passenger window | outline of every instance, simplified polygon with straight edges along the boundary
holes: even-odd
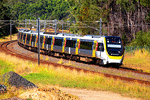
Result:
[[[83,49],[92,50],[92,44],[94,43],[90,42],[87,42],[81,41],[80,45],[80,49]]]
[[[99,43],[98,46],[98,51],[104,51],[104,47],[103,43]]]
[[[30,34],[27,35],[27,39],[29,42],[30,38]]]
[[[62,41],[64,40],[60,39],[55,39],[55,41],[54,45],[61,46],[62,46]]]
[[[47,44],[51,44],[51,38],[48,38],[46,45]]]
[[[32,36],[32,42],[35,42],[35,36]]]
[[[76,41],[74,40],[67,40],[66,45],[66,47],[70,47],[75,48],[75,45]]]

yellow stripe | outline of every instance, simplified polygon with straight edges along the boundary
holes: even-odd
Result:
[[[65,50],[65,46],[66,38],[64,38],[62,50],[62,52],[63,54]]]
[[[29,45],[31,46],[32,34],[30,36],[30,40]]]
[[[37,47],[38,35],[36,35],[35,47]]]
[[[25,45],[26,45],[27,35],[26,33],[25,41]]]
[[[53,51],[53,49],[54,37],[52,37],[52,42],[51,47],[51,51]]]
[[[45,35],[43,39],[42,49],[44,49],[45,39]]]
[[[110,56],[107,51],[106,45],[105,46],[106,53],[110,59],[114,59],[119,60],[120,58],[120,61],[123,57],[123,55],[121,56]],[[106,39],[104,37],[104,43],[106,44]]]
[[[77,39],[76,48],[75,54],[78,55],[79,41],[81,40]]]
[[[94,43],[93,52],[92,53],[92,57],[95,57],[96,53],[96,45],[97,41],[95,39]]]

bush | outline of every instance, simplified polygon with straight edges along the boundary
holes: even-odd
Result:
[[[135,39],[129,44],[132,46],[150,46],[150,39],[149,41],[150,35],[150,31],[146,32],[140,31],[136,34],[136,39]]]

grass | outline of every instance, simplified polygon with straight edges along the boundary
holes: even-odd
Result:
[[[0,38],[0,42],[3,42],[10,41],[10,36],[11,35]],[[13,34],[12,36],[12,40],[17,40],[17,34]]]
[[[143,49],[142,50],[138,50],[133,53],[133,55],[127,53],[126,55],[125,53],[125,57],[123,63],[123,67],[132,68],[132,69],[143,70],[141,71],[150,73],[150,54],[147,50]]]
[[[89,73],[85,73],[81,71],[79,72],[75,71],[77,70],[72,70],[66,69],[62,67],[55,68],[54,66],[50,65],[51,66],[45,65],[38,66],[37,64],[36,64],[29,61],[25,61],[17,58],[16,57],[12,57],[3,53],[0,53],[1,57],[0,55],[0,68],[4,69],[3,70],[0,75],[1,75],[4,73],[12,70],[19,74],[28,80],[32,82],[37,85],[42,84],[44,88],[44,86],[49,84],[63,87],[78,88],[83,88],[96,90],[100,90],[111,91],[122,94],[122,95],[127,96],[141,98],[146,99],[150,99],[150,87],[146,86],[147,85],[142,85],[136,82],[130,83],[126,83],[120,80],[115,80],[111,78],[107,78],[102,75],[95,74]],[[0,94],[0,98],[7,97],[15,96],[24,92],[26,92],[24,90],[20,90],[19,92],[15,91],[15,93],[10,95],[8,93],[1,95]]]

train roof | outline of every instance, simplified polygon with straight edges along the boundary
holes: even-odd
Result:
[[[74,34],[62,33],[57,33],[56,35],[54,34],[45,34],[45,32],[40,32],[40,35],[48,36],[61,37],[69,38],[80,39],[84,39],[95,40],[99,40],[103,37],[107,38],[108,37],[118,37],[116,36],[107,36],[93,35],[86,35],[82,37]],[[30,34],[28,33],[37,34],[35,35],[39,34],[35,31],[29,30],[21,29],[18,31],[26,33]]]

